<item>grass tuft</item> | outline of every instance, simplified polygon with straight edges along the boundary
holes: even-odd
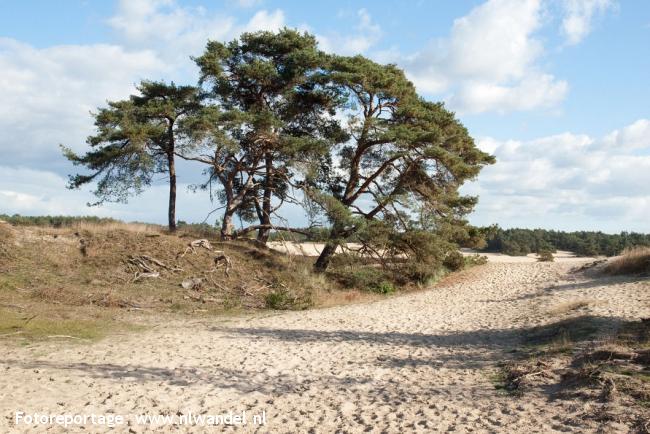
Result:
[[[646,274],[650,273],[650,247],[635,247],[624,250],[622,255],[609,261],[603,270],[604,273],[612,275],[629,274]]]

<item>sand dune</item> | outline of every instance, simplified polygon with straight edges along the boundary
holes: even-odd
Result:
[[[268,247],[286,254],[313,257],[319,256],[325,245],[324,243],[312,242],[273,241],[266,243]],[[538,255],[532,253],[525,256],[511,256],[499,253],[490,253],[478,252],[472,249],[462,248],[460,250],[463,255],[474,255],[478,254],[487,257],[489,262],[516,263],[529,262],[537,262]],[[587,260],[593,260],[596,258],[591,258],[579,257],[568,251],[558,251],[553,254],[556,262],[583,262]],[[358,243],[347,243],[337,248],[337,253],[348,252],[358,252],[362,249],[362,245]]]
[[[267,425],[230,427],[227,432],[443,432],[451,430],[481,432],[625,432],[628,428],[612,421],[583,418],[592,405],[575,399],[553,400],[535,393],[519,399],[497,393],[491,379],[497,362],[518,345],[522,330],[557,320],[548,314],[555,306],[576,299],[592,300],[580,313],[634,319],[650,315],[650,290],[647,281],[599,280],[568,273],[573,263],[490,263],[468,271],[431,290],[386,299],[379,302],[310,311],[259,314],[241,317],[163,322],[147,332],[110,338],[93,345],[44,344],[24,348],[3,344],[0,366],[0,432],[34,431],[13,424],[14,411],[55,413],[142,414],[222,414],[228,411],[266,414]],[[161,427],[158,432],[203,432],[204,427]],[[152,428],[132,423],[117,432],[145,432]],[[109,429],[86,426],[93,433]],[[53,427],[47,432],[64,432],[63,428]]]

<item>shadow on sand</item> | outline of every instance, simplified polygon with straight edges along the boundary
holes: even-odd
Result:
[[[217,366],[204,365],[193,367],[168,368],[144,366],[135,364],[87,363],[68,363],[51,360],[21,361],[4,359],[0,364],[32,371],[41,369],[70,371],[76,375],[115,380],[120,383],[136,382],[140,383],[155,382],[176,386],[207,385],[220,389],[231,389],[246,392],[255,391],[274,394],[301,393],[309,389],[315,382],[343,388],[374,382],[367,369],[369,364],[397,370],[426,366],[435,369],[441,367],[448,369],[479,369],[494,366],[496,362],[516,357],[516,353],[527,345],[544,345],[560,337],[568,337],[575,342],[591,340],[603,331],[609,331],[631,322],[615,318],[592,316],[583,316],[568,319],[537,327],[494,330],[483,330],[442,334],[429,334],[390,332],[361,332],[345,330],[328,331],[301,329],[255,328],[233,328],[213,329],[214,332],[227,333],[234,339],[243,337],[276,340],[298,345],[317,343],[356,343],[385,346],[385,350],[372,360],[352,358],[348,361],[349,375],[318,375],[318,379],[294,380],[292,376],[283,375],[263,370],[227,369]],[[394,349],[404,349],[443,348],[455,350],[438,352],[419,352],[419,356],[396,357]]]

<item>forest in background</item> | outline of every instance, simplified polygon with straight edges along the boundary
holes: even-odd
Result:
[[[496,225],[485,227],[475,227],[467,230],[470,236],[458,241],[461,246],[473,248],[485,252],[496,252],[514,256],[522,256],[532,253],[562,250],[570,251],[580,256],[617,256],[625,249],[641,246],[650,246],[650,234],[624,231],[616,234],[610,234],[599,231],[574,231],[570,232],[554,230],[516,228],[504,229]],[[68,227],[79,222],[104,224],[119,223],[116,219],[92,216],[29,216],[0,214],[0,219],[14,225],[35,226]],[[296,233],[279,230],[271,232],[269,241],[314,242],[327,242],[330,228],[324,226],[297,229]],[[214,238],[219,238],[219,227],[205,223],[189,223],[180,220],[177,227],[190,229],[195,233]],[[356,236],[347,238],[346,242],[364,242],[363,238]]]
[[[576,231],[570,232],[540,229],[503,229],[495,225],[479,229],[485,236],[486,247],[482,251],[498,252],[514,256],[522,256],[531,253],[537,253],[548,251],[564,250],[573,252],[579,256],[612,256],[619,255],[625,249],[637,246],[650,246],[650,234],[644,234],[632,232],[623,232],[616,234],[609,234],[598,231]]]

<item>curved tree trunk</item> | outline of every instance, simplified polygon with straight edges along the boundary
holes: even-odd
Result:
[[[220,235],[221,240],[232,240],[234,235],[234,226],[233,217],[235,213],[235,209],[231,209],[227,208],[225,212],[224,212]]]
[[[314,270],[317,272],[324,272],[328,267],[330,263],[332,257],[335,253],[338,246],[339,247],[341,238],[345,232],[343,228],[339,226],[335,225],[330,232],[329,240],[323,249],[317,260],[314,265]]]
[[[322,251],[314,265],[314,270],[317,272],[324,272],[328,268],[331,258],[334,254],[339,244],[335,242],[328,242],[324,247]]]

